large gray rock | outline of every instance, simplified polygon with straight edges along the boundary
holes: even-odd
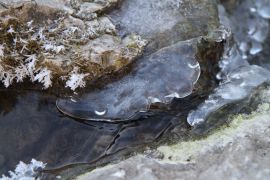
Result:
[[[249,115],[242,114],[234,116],[233,120],[228,127],[224,127],[207,137],[201,139],[183,142],[170,146],[162,146],[157,149],[159,156],[153,156],[155,158],[149,158],[149,155],[137,155],[119,163],[106,166],[102,168],[98,168],[89,173],[79,176],[77,180],[106,179],[132,179],[152,180],[163,179],[218,179],[243,179],[252,180],[256,179],[265,180],[269,179],[270,173],[270,156],[269,152],[270,148],[270,92],[269,89],[260,94],[263,102],[259,105],[258,109]],[[156,159],[158,157],[161,159]]]

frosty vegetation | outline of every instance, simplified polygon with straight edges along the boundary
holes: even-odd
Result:
[[[8,176],[2,175],[2,177],[0,177],[0,180],[38,180],[40,179],[37,175],[38,172],[36,171],[39,171],[45,168],[46,164],[45,164],[42,162],[38,161],[34,159],[32,159],[30,164],[25,164],[24,162],[20,162],[16,167],[15,171],[9,171],[9,175]]]
[[[0,80],[6,88],[15,83],[21,83],[27,79],[33,82],[42,84],[44,89],[51,87],[55,84],[67,84],[64,86],[74,90],[79,87],[84,87],[87,81],[94,80],[102,75],[116,71],[129,64],[141,53],[146,42],[136,35],[132,34],[123,39],[116,35],[116,30],[110,19],[104,16],[100,16],[87,20],[83,20],[60,10],[45,6],[27,3],[21,8],[11,8],[0,13]],[[111,4],[99,1],[101,9]],[[93,7],[89,4],[85,4],[89,8]]]

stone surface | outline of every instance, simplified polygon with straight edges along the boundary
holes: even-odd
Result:
[[[123,33],[130,32],[136,32],[149,41],[148,50],[153,51],[173,44],[177,42],[200,36],[205,36],[211,31],[219,26],[217,3],[215,0],[168,0],[164,1],[156,0],[124,0],[119,9],[111,13],[111,17],[116,24],[118,24]]]
[[[154,179],[217,179],[221,178],[226,179],[268,179],[270,175],[270,156],[269,152],[270,148],[270,101],[270,92],[268,88],[260,94],[262,102],[255,111],[250,114],[240,114],[233,117],[231,123],[226,127],[221,128],[205,138],[183,142],[170,146],[161,146],[156,150],[163,155],[162,160],[159,159],[149,158],[145,155],[137,155],[117,164],[109,165],[102,168],[98,168],[89,173],[79,176],[77,180],[104,179],[108,179],[109,176],[112,179]]]

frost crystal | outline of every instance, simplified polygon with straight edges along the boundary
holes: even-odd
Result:
[[[223,27],[218,31],[212,34],[211,38],[220,37],[222,38],[219,40],[226,39],[233,34],[236,43],[231,47],[226,49],[225,54],[220,64],[221,71],[216,77],[221,80],[220,86],[216,88],[214,93],[209,96],[207,100],[203,103],[195,110],[190,112],[187,119],[188,123],[193,126],[205,122],[210,114],[231,103],[248,98],[254,89],[265,82],[270,82],[270,70],[264,67],[253,65],[248,61],[253,60],[253,57],[263,51],[263,44],[267,39],[270,27],[268,22],[266,14],[259,14],[261,13],[270,13],[270,4],[268,0],[259,0],[257,1],[247,0],[242,2],[232,15],[228,16],[225,9],[221,6],[219,7],[220,17],[222,24],[226,24],[231,30],[232,34]],[[257,5],[257,9],[253,8]]]
[[[52,51],[58,54],[59,53],[65,49],[66,48],[62,45],[59,45],[59,46],[52,44],[54,43],[49,42],[49,43],[43,45],[42,48],[44,48],[46,52],[47,51]]]
[[[12,73],[8,71],[9,72],[4,72],[3,75],[4,73],[2,81],[5,87],[9,87],[12,83],[15,77]]]
[[[44,28],[40,28],[38,34],[38,35],[40,39],[41,40],[45,40],[46,38],[44,34],[43,35]]]
[[[32,159],[30,164],[25,164],[24,162],[20,162],[16,167],[15,172],[9,171],[9,177],[2,175],[1,180],[38,180],[41,178],[36,178],[37,172],[40,169],[44,169],[46,165],[42,162],[38,161],[34,159]]]
[[[26,67],[28,71],[32,81],[33,81],[34,77],[34,72],[37,60],[37,58],[35,54],[29,56],[27,56],[29,57],[25,60],[27,64],[26,63]]]
[[[14,33],[15,33],[15,32],[12,26],[11,25],[7,32],[11,34]]]
[[[63,31],[63,34],[67,36],[73,35],[76,31],[80,31],[81,30],[77,27],[74,26],[70,27]]]
[[[86,83],[85,84],[84,78],[90,74],[82,74],[78,73],[78,68],[74,68],[74,69],[70,76],[68,81],[66,83],[66,87],[69,87],[72,91],[73,89],[73,91],[79,87],[85,87]]]
[[[0,46],[0,57],[4,57],[4,47],[1,43]]]
[[[46,68],[42,68],[44,69],[39,70],[37,74],[35,75],[34,80],[35,81],[37,81],[43,84],[45,89],[49,88],[51,85],[52,87],[52,83],[51,78],[52,78],[51,74],[52,72]]]
[[[16,73],[15,77],[16,76],[15,78],[17,79],[17,82],[23,82],[23,79],[27,77],[29,74],[28,70],[27,69],[24,65],[20,65],[22,66],[18,66],[15,70],[15,75]]]

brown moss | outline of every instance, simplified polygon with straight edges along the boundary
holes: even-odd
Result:
[[[26,47],[28,50],[29,54],[37,54],[41,52],[41,46],[38,42],[33,40],[29,40],[27,46]]]
[[[17,67],[26,66],[28,62],[24,61],[31,55],[36,55],[37,60],[32,74],[38,73],[38,70],[46,68],[52,72],[53,82],[53,86],[59,88],[58,84],[65,88],[65,81],[67,81],[71,73],[73,73],[74,67],[78,67],[79,69],[77,73],[88,74],[88,76],[84,79],[90,83],[93,82],[102,76],[112,76],[115,72],[120,70],[132,62],[142,49],[141,47],[135,47],[136,41],[133,48],[123,44],[121,38],[115,35],[113,35],[102,37],[106,32],[97,35],[96,39],[101,39],[97,41],[96,46],[104,48],[102,51],[97,51],[95,56],[90,58],[97,58],[95,59],[86,59],[84,52],[91,54],[91,46],[82,49],[82,46],[86,46],[91,40],[84,37],[86,29],[82,29],[82,34],[75,34],[71,38],[63,36],[63,31],[72,25],[64,23],[68,21],[74,22],[70,19],[64,19],[68,17],[61,11],[49,7],[39,6],[31,3],[27,3],[15,8],[11,8],[0,13],[0,43],[4,48],[4,58],[0,58],[0,65],[4,67],[4,70],[10,70],[12,76],[16,74],[15,70]],[[66,48],[59,53],[55,50],[46,50],[41,46],[52,43],[52,48],[62,45]],[[41,28],[46,40],[40,38],[38,34]],[[130,49],[130,54],[126,54],[123,52],[126,48]],[[6,32],[12,27],[16,31],[11,33]],[[118,39],[114,42],[110,42],[111,38]],[[29,21],[33,21],[30,28],[28,25]],[[113,48],[106,48],[107,45]],[[54,31],[49,31],[50,29],[54,29]]]
[[[197,84],[195,88],[193,90],[202,94],[206,92],[208,92],[212,90],[217,86],[218,82],[216,78],[217,73],[220,71],[219,64],[219,62],[224,52],[224,42],[216,42],[212,40],[209,40],[202,38],[200,43],[199,41],[197,49],[196,58],[200,64],[201,66],[201,74]]]
[[[4,56],[6,57],[2,58],[1,63],[2,64],[4,69],[7,70],[11,69],[20,65],[20,62],[13,57],[11,56]]]

